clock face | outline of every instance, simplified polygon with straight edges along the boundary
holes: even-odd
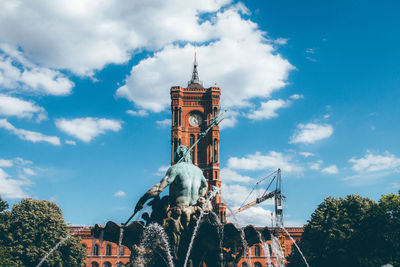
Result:
[[[189,124],[194,127],[200,126],[202,122],[202,118],[200,114],[194,113],[196,114],[191,114],[189,118]]]

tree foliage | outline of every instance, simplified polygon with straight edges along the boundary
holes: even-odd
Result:
[[[59,241],[68,236],[69,231],[62,215],[61,209],[53,202],[43,200],[25,199],[19,203],[14,205],[11,211],[7,213],[4,219],[5,223],[2,224],[7,233],[3,240],[4,245],[8,248],[12,260],[19,266],[36,266],[40,261]],[[73,237],[69,239],[50,255],[46,261],[42,266],[79,266],[83,263],[86,253],[78,238]]]
[[[366,267],[371,266],[381,266],[389,263],[396,266],[400,263],[400,195],[391,194],[382,197],[378,203],[366,198],[355,195],[350,195],[345,198],[336,199],[331,197],[326,198],[317,208],[312,215],[310,220],[305,227],[304,232],[299,245],[310,266],[361,266]],[[293,252],[288,259],[291,263],[287,266],[306,266],[297,250],[293,250]]]

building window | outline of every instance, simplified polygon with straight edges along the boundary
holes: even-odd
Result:
[[[91,267],[99,267],[99,264],[96,262],[92,262],[91,265]]]
[[[192,133],[190,136],[190,147],[192,147],[192,146],[195,142],[195,137]],[[195,162],[195,148],[193,148],[191,152],[191,159],[194,164]]]
[[[93,247],[92,251],[92,255],[94,256],[98,256],[99,254],[99,246],[97,244]]]
[[[214,139],[214,145],[213,143],[214,147],[213,145],[214,155],[214,162],[217,163],[218,161],[218,140],[216,139]]]
[[[259,257],[260,257],[260,247],[257,245],[255,245],[254,248],[254,256]]]
[[[178,125],[178,109],[179,108],[175,107],[173,116],[173,125],[176,126]]]
[[[213,114],[214,118],[217,114],[217,107],[214,107]]]
[[[215,173],[214,177],[215,175],[214,179],[218,179],[218,173],[219,172],[215,171]]]
[[[254,267],[262,267],[262,264],[258,262],[255,262],[254,265]]]
[[[119,267],[123,267],[123,263],[122,262],[118,262],[116,266]]]
[[[124,246],[123,248],[122,246],[118,248],[118,255],[123,256],[124,254]]]
[[[247,263],[245,262],[243,262],[242,265],[242,267],[248,267]]]
[[[106,247],[106,255],[109,256],[111,255],[112,247],[110,244],[107,244]]]
[[[104,265],[104,267],[112,267],[111,263],[109,262],[105,262]]]

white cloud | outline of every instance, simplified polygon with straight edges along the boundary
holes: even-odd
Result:
[[[159,167],[156,173],[157,176],[165,176],[166,173],[170,166],[171,165],[163,165]]]
[[[13,134],[18,136],[21,139],[29,141],[34,143],[39,142],[47,142],[53,145],[60,145],[60,140],[58,137],[54,136],[47,136],[42,134],[42,133],[16,128],[5,119],[0,119],[0,128],[6,129],[8,131]]]
[[[13,166],[13,161],[11,160],[0,159],[0,167],[9,167]]]
[[[223,91],[222,98],[222,106],[240,108],[249,106],[249,100],[255,98],[267,98],[275,91],[280,89],[286,85],[286,81],[289,71],[294,68],[289,62],[281,57],[267,40],[263,32],[259,30],[258,25],[251,21],[243,19],[237,9],[229,8],[215,14],[214,22],[210,27],[212,42],[198,46],[197,50],[199,57],[199,73],[201,79],[208,82],[205,87],[213,85],[216,81]],[[140,108],[157,112],[164,110],[169,106],[169,88],[165,85],[180,85],[185,86],[190,77],[194,48],[190,43],[183,46],[168,45],[151,57],[143,60],[132,68],[130,76],[126,79],[125,84],[118,89],[117,95],[128,99]]]
[[[16,47],[20,47],[32,60],[46,67],[60,69],[68,69],[81,75],[91,75],[93,71],[101,69],[106,65],[112,63],[120,64],[128,61],[133,53],[142,49],[157,50],[165,45],[179,40],[184,41],[205,41],[215,37],[212,21],[208,20],[200,23],[200,16],[206,12],[216,12],[230,0],[182,1],[178,0],[152,1],[80,1],[60,0],[55,2],[23,0],[19,2],[11,0],[4,0],[0,12],[0,40]]]
[[[61,130],[68,134],[77,138],[85,142],[90,142],[93,138],[110,130],[116,132],[122,129],[121,121],[102,118],[85,117],[87,118],[80,118],[68,120],[69,119],[56,119],[56,126]]]
[[[59,72],[43,67],[34,64],[25,58],[21,53],[11,46],[4,44],[0,37],[0,85],[3,89],[15,91],[54,95],[66,95],[70,93],[74,83],[69,80],[66,76]],[[0,16],[0,22],[1,20],[1,14]]]
[[[220,177],[221,175],[221,181],[224,183],[234,182],[238,182],[245,183],[254,181],[252,177],[241,175],[238,173],[228,168],[223,168],[222,167]]]
[[[274,151],[270,151],[266,156],[257,151],[255,154],[246,155],[248,156],[242,158],[232,157],[228,158],[228,167],[232,169],[253,170],[263,170],[267,169],[274,170],[280,168],[285,172],[289,173],[290,172],[302,172],[303,168],[291,162],[292,158],[288,155],[285,155],[282,153]]]
[[[289,97],[294,100],[302,99],[305,97],[303,95],[299,94],[294,94]]]
[[[132,110],[127,110],[126,113],[133,116],[143,117],[148,115],[148,112],[144,110],[140,110],[136,111]]]
[[[26,101],[10,96],[0,94],[0,115],[7,116],[15,116],[19,118],[31,118],[35,115],[38,121],[39,121],[47,117],[45,110],[41,107],[30,101]]]
[[[328,174],[335,174],[339,173],[339,171],[336,165],[331,165],[322,169],[322,172]]]
[[[311,48],[308,48],[304,51],[309,54],[314,54],[315,53],[315,49]]]
[[[23,168],[24,173],[28,175],[32,175],[30,176],[36,175],[36,172],[30,168]]]
[[[309,124],[298,124],[297,127],[297,131],[291,138],[289,142],[290,143],[300,143],[311,144],[323,139],[328,138],[332,135],[333,131],[333,127],[332,126],[328,124],[322,125],[311,123],[307,123]]]
[[[261,103],[261,107],[257,110],[250,111],[252,112],[247,115],[247,117],[254,120],[268,119],[279,116],[276,112],[279,109],[290,105],[290,101],[285,101],[281,99],[277,99],[279,100],[270,100]]]
[[[349,160],[350,163],[353,163],[352,169],[357,172],[364,173],[369,173],[381,171],[394,171],[400,167],[400,159],[394,155],[386,151],[381,155],[374,154],[368,150],[364,157],[357,159],[354,157]]]
[[[274,42],[274,43],[279,45],[283,45],[287,44],[287,43],[289,39],[287,38],[278,38],[272,41]]]
[[[319,170],[321,168],[321,164],[324,162],[322,160],[318,160],[318,161],[310,163],[309,162],[310,169],[315,170]]]
[[[272,221],[271,222],[271,217],[274,216],[272,211],[268,209],[259,206],[255,206],[250,208],[235,215],[235,217],[232,216],[228,217],[228,221],[234,223],[236,223],[243,227],[251,224],[252,225],[261,227],[270,226]]]
[[[221,116],[223,116],[223,120],[222,121],[219,125],[220,129],[221,130],[234,127],[237,123],[239,114],[239,112],[234,110],[228,110]]]
[[[156,124],[161,127],[167,127],[171,125],[171,119],[163,119],[165,120],[156,121]]]
[[[125,197],[126,195],[127,194],[123,191],[121,190],[119,191],[118,191],[115,193],[114,194],[115,197]]]
[[[298,153],[300,154],[307,158],[307,157],[314,156],[315,156],[315,154],[310,152],[302,152]]]
[[[24,187],[30,184],[30,181],[25,179],[23,180],[9,178],[9,176],[4,170],[0,168],[0,195],[4,198],[12,199],[28,197],[28,194],[25,192]]]
[[[66,144],[75,146],[76,144],[77,143],[73,140],[65,140],[65,142]]]

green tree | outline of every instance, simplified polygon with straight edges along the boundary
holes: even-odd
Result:
[[[309,222],[305,227],[303,235],[299,245],[303,253],[311,266],[361,266],[365,267],[374,266],[381,266],[389,263],[395,266],[399,265],[400,243],[400,196],[392,194],[382,197],[378,204],[370,199],[354,195],[350,195],[345,198],[341,198],[337,199],[329,197],[323,201],[313,213]],[[288,259],[291,263],[287,266],[306,266],[298,253],[295,249]]]
[[[11,212],[7,211],[7,210],[9,206],[7,202],[3,200],[2,199],[0,195],[0,266],[7,266],[9,267],[18,266],[12,261],[11,256],[10,250],[7,246],[6,244],[7,236],[8,220],[10,213]]]
[[[9,235],[5,240],[7,246],[10,250],[11,258],[20,266],[36,266],[40,261],[59,241],[68,236],[69,232],[66,224],[63,218],[61,210],[55,203],[43,200],[25,199],[19,203],[14,205],[8,219],[7,228]],[[79,238],[71,237],[49,256],[42,266],[81,266],[86,256],[85,250],[81,244]]]

